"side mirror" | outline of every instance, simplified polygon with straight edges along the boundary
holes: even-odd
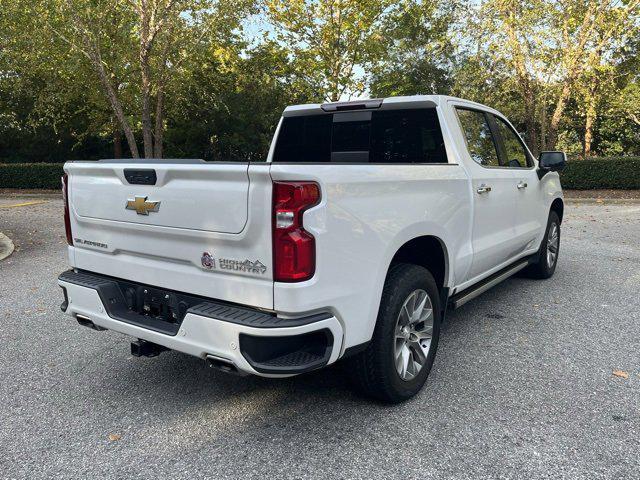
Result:
[[[561,171],[565,168],[566,164],[566,153],[559,151],[546,151],[540,153],[539,160],[539,165],[541,176],[551,171]]]

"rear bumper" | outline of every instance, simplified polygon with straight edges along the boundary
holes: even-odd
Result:
[[[86,318],[99,327],[111,330],[201,358],[214,357],[231,363],[241,372],[272,377],[289,376],[320,368],[336,361],[340,355],[344,333],[341,323],[329,313],[290,319],[284,319],[271,314],[205,299],[188,309],[182,321],[172,329],[158,328],[153,323],[153,319],[114,308],[119,300],[115,294],[114,279],[87,272],[68,271],[61,274],[58,281],[65,293],[65,301],[62,306],[65,313],[75,318]]]

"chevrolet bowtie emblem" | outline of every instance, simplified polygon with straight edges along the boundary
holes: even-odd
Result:
[[[133,200],[127,200],[125,208],[131,210],[135,210],[137,214],[142,215],[147,215],[151,212],[158,212],[161,202],[157,201],[147,201],[148,196],[135,196]]]

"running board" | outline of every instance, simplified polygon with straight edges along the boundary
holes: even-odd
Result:
[[[454,310],[465,304],[504,280],[512,276],[529,265],[532,260],[531,256],[505,268],[495,273],[478,283],[453,296],[449,300],[449,308]]]

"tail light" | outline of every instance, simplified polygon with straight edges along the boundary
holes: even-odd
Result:
[[[69,245],[73,247],[73,241],[70,220],[69,200],[68,197],[69,193],[68,186],[68,176],[65,172],[61,178],[62,184],[62,189],[64,205],[64,218],[66,238]]]
[[[320,201],[320,190],[318,184],[313,182],[273,182],[273,222],[272,226],[273,244],[274,280],[282,282],[298,282],[307,280],[313,276],[315,269],[315,238],[303,228],[303,212],[316,204]]]

